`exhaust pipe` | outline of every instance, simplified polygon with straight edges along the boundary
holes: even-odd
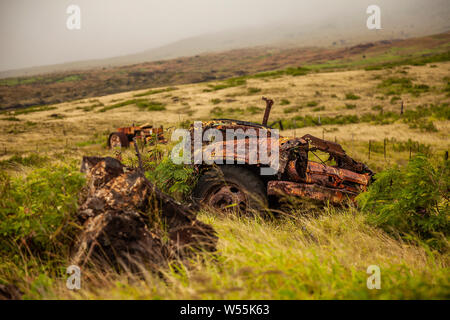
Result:
[[[266,103],[266,107],[262,123],[263,126],[267,126],[268,119],[270,114],[271,108],[274,102],[272,99],[269,99],[265,97],[262,97],[262,101],[263,99]]]

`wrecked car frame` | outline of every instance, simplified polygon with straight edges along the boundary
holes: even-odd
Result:
[[[373,173],[365,164],[357,161],[347,155],[340,144],[318,138],[308,134],[298,138],[283,137],[273,134],[273,129],[267,126],[268,117],[273,103],[271,99],[262,98],[266,101],[266,109],[262,124],[229,119],[218,119],[202,122],[202,130],[212,128],[225,132],[227,129],[249,131],[258,138],[258,145],[250,143],[251,136],[247,135],[240,140],[234,138],[218,142],[203,143],[202,152],[208,149],[221,150],[220,154],[212,152],[211,160],[220,159],[235,161],[235,165],[229,165],[230,161],[218,166],[213,166],[203,158],[202,163],[193,165],[201,175],[211,175],[210,171],[219,168],[221,177],[217,177],[211,180],[200,179],[194,191],[194,199],[221,209],[230,207],[249,208],[248,197],[263,185],[265,190],[258,193],[261,203],[267,203],[266,196],[290,196],[306,198],[335,203],[342,203],[346,201],[353,201],[358,194],[366,190],[372,179]],[[267,166],[259,161],[252,163],[249,158],[262,147],[267,148],[270,154],[274,142],[279,148],[279,167],[273,175],[263,176],[257,173],[259,168]],[[248,181],[244,181],[238,177],[243,176],[247,179],[259,179],[262,184],[252,186]],[[248,152],[242,153],[237,152],[238,144],[244,144]],[[314,153],[319,152],[328,156],[327,160],[323,160]],[[220,191],[208,190],[207,186],[198,184],[212,184],[211,188]],[[243,170],[251,171],[253,175],[248,177]],[[311,155],[315,155],[320,162],[313,161]],[[194,129],[191,125],[191,137],[194,137]],[[229,172],[231,168],[223,169],[232,166],[236,168]],[[232,187],[226,188],[222,186],[228,184]],[[218,144],[223,144],[220,148],[216,148]],[[191,151],[195,152],[193,144]]]

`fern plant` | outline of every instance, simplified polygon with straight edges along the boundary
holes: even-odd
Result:
[[[369,187],[368,191],[359,195],[357,199],[362,211],[367,213],[368,222],[378,226],[392,233],[398,233],[406,239],[416,239],[423,240],[431,246],[437,248],[442,248],[447,245],[450,231],[449,214],[450,166],[448,160],[438,166],[433,166],[425,156],[417,155],[403,168],[396,167],[383,171],[375,176],[376,181]]]

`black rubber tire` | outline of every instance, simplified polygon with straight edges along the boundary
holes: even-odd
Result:
[[[111,143],[111,139],[115,136],[117,136],[119,139],[120,140],[121,148],[125,148],[129,147],[130,143],[127,136],[122,132],[113,132],[115,133],[111,133],[108,139],[108,147],[111,148],[112,148]]]
[[[206,207],[205,201],[210,194],[220,186],[229,185],[233,185],[239,188],[247,196],[246,201],[246,208],[245,213],[250,213],[253,211],[262,212],[268,207],[268,199],[265,186],[262,180],[254,173],[250,170],[243,167],[232,165],[223,165],[212,168],[201,175],[193,191],[193,200],[202,207]]]

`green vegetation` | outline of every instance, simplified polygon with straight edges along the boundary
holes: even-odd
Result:
[[[393,167],[376,175],[375,181],[369,188],[368,192],[361,194],[358,198],[362,211],[367,213],[369,222],[394,235],[398,233],[406,240],[422,240],[433,248],[444,249],[447,244],[446,240],[450,235],[450,224],[449,217],[450,211],[448,193],[450,186],[450,162],[448,161],[438,166],[432,166],[425,156],[418,155],[411,160],[406,167],[402,168]]]
[[[104,106],[104,104],[100,102],[97,101],[97,103],[87,106],[82,107],[78,107],[75,109],[82,110],[85,112],[89,112],[92,111],[96,108],[103,106]]]
[[[215,99],[211,99],[211,103],[215,105],[221,103],[222,101],[222,100],[218,98],[213,98]]]
[[[136,105],[140,110],[147,111],[161,111],[166,109],[165,107],[165,103],[160,102],[156,101],[140,101],[136,103]]]
[[[262,113],[263,111],[263,109],[255,106],[250,106],[246,108],[246,111],[253,115],[256,114]]]
[[[224,109],[220,107],[215,107],[210,111],[210,115],[214,117],[222,117],[226,115],[239,114],[244,114],[245,112],[246,111],[240,108],[230,108]]]
[[[261,91],[261,89],[252,87],[249,87],[247,90],[248,94],[250,95],[254,94],[262,92]]]
[[[144,99],[130,99],[132,100],[128,100],[104,107],[98,110],[97,112],[105,112],[114,109],[134,104],[142,110],[149,111],[158,111],[165,110],[165,104],[160,102],[155,101],[151,101]]]
[[[283,99],[285,98],[281,99],[280,104],[280,105],[284,106],[285,105],[289,105],[290,103],[291,102],[287,99]]]
[[[408,58],[398,57],[396,61],[391,61],[370,65],[365,68],[366,71],[376,70],[389,69],[396,67],[405,65],[422,66],[431,63],[450,61],[450,51],[440,53],[432,53],[425,56],[419,56]]]
[[[346,93],[345,98],[347,100],[357,100],[361,98],[361,97],[352,93]]]
[[[371,109],[374,111],[380,111],[384,109],[379,105],[375,105],[377,106],[373,106]]]
[[[11,117],[6,117],[1,119],[1,120],[8,121],[14,121],[16,122],[21,121],[20,119],[14,116],[9,116]]]
[[[285,114],[292,113],[296,112],[302,109],[302,107],[300,106],[293,106],[291,107],[285,108],[283,111]]]
[[[136,94],[135,93],[134,97],[139,97],[151,95],[157,94],[165,92],[168,92],[173,91],[178,89],[175,87],[167,87],[169,88],[157,89],[152,89],[142,93]]]
[[[429,105],[419,106],[414,110],[406,110],[403,115],[392,112],[381,112],[377,114],[371,113],[365,113],[360,116],[356,115],[338,115],[333,117],[325,116],[321,117],[319,123],[319,118],[308,115],[304,116],[297,116],[291,119],[287,119],[281,120],[284,128],[289,129],[321,125],[341,125],[367,122],[384,125],[393,123],[397,121],[401,121],[409,125],[410,128],[416,129],[420,129],[421,131],[436,132],[437,130],[431,119],[442,120],[450,120],[450,109],[448,103],[444,103],[440,105]]]
[[[349,110],[351,110],[356,109],[356,105],[354,104],[345,104],[345,108]]]
[[[423,84],[413,85],[411,78],[403,78],[389,77],[391,78],[384,79],[377,87],[383,91],[387,95],[399,95],[405,93],[409,93],[415,96],[419,96],[422,93],[429,91],[429,86]]]
[[[84,75],[80,74],[75,74],[71,75],[64,76],[48,77],[26,77],[14,78],[0,79],[0,86],[13,86],[31,84],[37,83],[42,84],[60,83],[65,82],[72,82],[79,81],[84,79]]]
[[[0,169],[4,169],[13,168],[17,167],[18,165],[25,166],[41,166],[50,160],[46,157],[41,156],[37,154],[34,153],[27,156],[17,155],[12,156],[8,159],[0,161]]]
[[[206,89],[204,90],[205,92],[216,91],[234,87],[241,86],[246,84],[246,80],[242,78],[231,78],[226,80],[221,83],[214,85],[210,84],[207,86],[211,89]]]
[[[29,107],[21,109],[17,109],[11,112],[14,116],[27,114],[37,112],[47,111],[54,110],[57,108],[53,106],[31,106],[33,107]]]
[[[246,78],[268,78],[268,77],[272,78],[279,77],[284,75],[297,76],[302,76],[308,74],[310,71],[310,69],[302,67],[288,67],[288,68],[281,70],[279,70],[264,72],[253,74],[255,75],[246,76]]]
[[[74,213],[77,207],[77,196],[85,182],[77,165],[55,166],[37,169],[24,178],[13,178],[0,171],[0,247],[1,257],[0,271],[10,264],[22,266],[24,271],[33,266],[23,259],[25,254],[41,261],[41,268],[51,267],[45,263],[57,264],[62,257],[61,253],[68,253],[68,249],[73,240],[74,231],[78,228],[75,220]],[[3,272],[1,277],[6,276]]]
[[[307,102],[306,106],[309,107],[313,107],[318,106],[318,102],[316,101],[309,101],[311,102]]]

